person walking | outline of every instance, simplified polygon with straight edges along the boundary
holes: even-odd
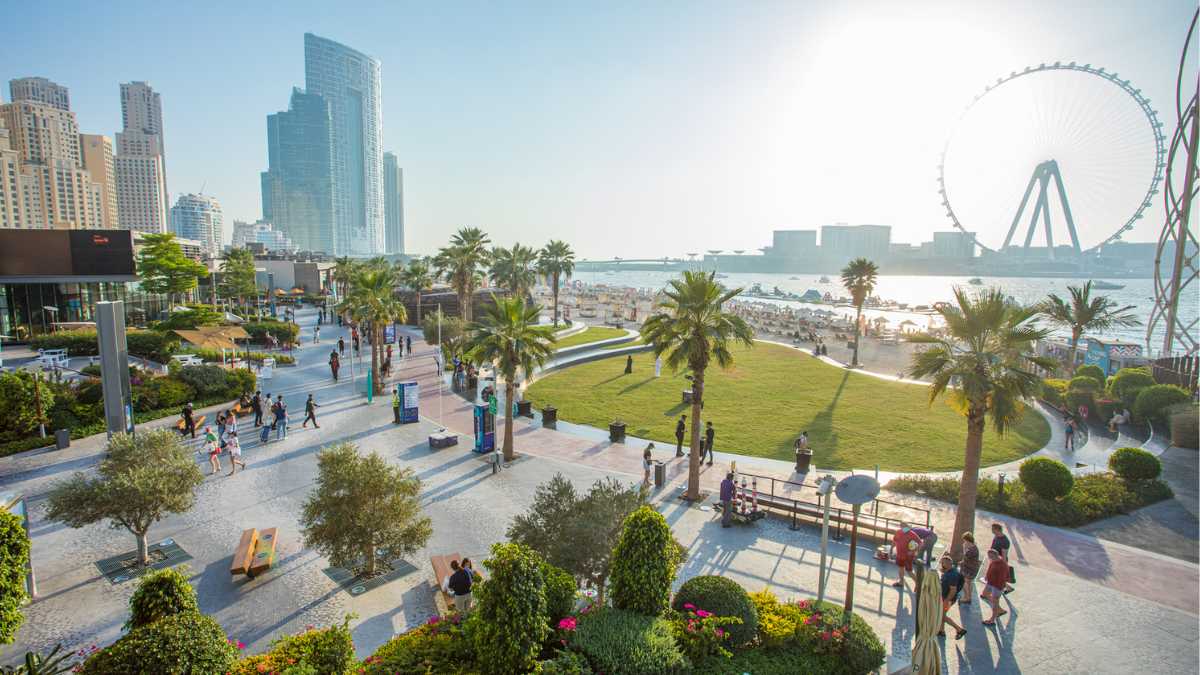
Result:
[[[219,446],[223,451],[226,444],[225,434],[226,428],[226,413],[223,411],[219,411],[216,418],[217,428],[217,438]]]
[[[675,435],[677,442],[677,446],[676,457],[683,457],[682,446],[686,430],[686,414],[680,416],[675,428]]]
[[[337,350],[340,356],[344,357],[345,351],[345,342],[343,338],[339,337],[337,345]]]
[[[281,394],[277,398],[273,411],[275,415],[275,420],[274,425],[276,433],[276,440],[281,440],[286,438],[287,430],[287,418],[286,405]]]
[[[633,361],[631,353],[630,355],[627,355],[627,359],[624,371],[625,374],[631,374],[633,370]]]
[[[332,350],[328,361],[333,379],[336,383],[338,380],[338,373],[340,369],[340,360],[337,352]]]
[[[320,344],[320,324],[314,326],[314,344]]]
[[[235,434],[238,429],[237,417],[232,410],[228,410],[226,416],[226,437],[228,438],[231,434]]]
[[[995,550],[999,553],[1007,568],[1006,572],[1008,576],[1005,584],[1000,585],[1004,594],[1007,595],[1015,590],[1012,584],[1015,584],[1015,571],[1011,566],[1009,554],[1011,543],[1009,539],[1004,533],[1002,524],[996,522],[991,525],[993,536],[990,548]]]
[[[411,336],[405,336],[405,351],[408,355],[412,355],[412,341]]]
[[[731,522],[733,510],[733,500],[735,488],[733,480],[734,474],[730,471],[720,485],[720,497],[722,508],[721,527],[726,528],[731,527]]]
[[[959,569],[964,578],[964,590],[960,596],[960,604],[970,605],[974,594],[974,584],[981,565],[980,553],[971,532],[964,532],[963,537],[963,546],[962,559]]]
[[[706,456],[708,466],[713,466],[713,444],[715,436],[715,431],[711,421],[708,421],[706,424],[704,445],[700,459],[702,464]]]
[[[644,473],[643,482],[643,486],[648,488],[651,482],[651,472],[653,464],[652,455],[653,443],[651,443],[644,449],[643,456],[643,469]]]
[[[392,401],[392,406],[394,417],[394,424],[400,424],[400,396],[399,387],[395,387],[393,390]]]
[[[1065,421],[1064,450],[1071,451],[1075,451],[1075,429],[1076,423],[1073,417],[1068,416]]]
[[[207,452],[211,468],[210,475],[215,474],[221,471],[221,466],[219,457],[220,453],[220,449],[217,443],[217,437],[210,426],[206,426],[204,430],[204,446]]]
[[[891,585],[896,588],[907,588],[904,580],[906,571],[911,575],[913,571],[913,563],[921,546],[921,540],[912,530],[909,525],[903,524],[893,536],[892,544],[899,576],[897,581]]]
[[[450,564],[452,572],[444,581],[443,590],[452,594],[456,611],[463,615],[470,610],[473,600],[472,595],[473,577],[471,572],[460,565],[459,561],[453,559]]]
[[[954,565],[954,561],[949,556],[945,556],[940,559],[941,578],[942,614],[942,625],[939,629],[938,636],[945,637],[944,627],[946,623],[956,629],[955,640],[961,640],[967,633],[966,629],[949,616],[949,611],[953,607],[963,589],[964,577]]]
[[[227,475],[231,476],[236,472],[236,468],[240,465],[244,469],[247,467],[242,459],[242,454],[239,440],[236,432],[231,432],[228,443],[228,450],[230,455],[231,465],[231,472]]]
[[[254,427],[257,428],[262,425],[263,409],[263,404],[261,394],[261,390],[256,390],[255,394],[251,401],[251,407],[254,414]]]
[[[654,367],[654,374],[655,378],[661,377],[662,366],[663,364],[661,356],[656,357]]]
[[[919,526],[914,526],[910,530],[919,537],[921,544],[916,556],[918,559],[924,556],[924,561],[927,567],[931,567],[932,554],[933,548],[939,538],[932,529]]]
[[[196,436],[194,413],[194,409],[191,402],[187,402],[183,408],[181,414],[184,422],[183,435],[188,435],[188,433],[193,440]]]
[[[991,616],[987,619],[982,621],[983,625],[994,626],[997,619],[1008,611],[999,608],[999,602],[1004,593],[1004,589],[1008,578],[1008,565],[1002,557],[1000,552],[995,549],[989,549],[987,554],[989,562],[985,575],[985,588],[980,597],[988,602],[992,610]]]
[[[305,416],[302,424],[302,428],[306,428],[308,421],[312,421],[315,428],[319,429],[320,427],[315,416],[315,408],[320,406],[314,402],[313,394],[309,393],[305,405]]]

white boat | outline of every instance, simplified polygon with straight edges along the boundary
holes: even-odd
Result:
[[[825,284],[830,283],[830,278],[826,276],[821,276],[819,279],[819,283]]]
[[[1120,290],[1125,288],[1125,285],[1108,282],[1101,280],[1092,280],[1092,288],[1100,290]]]
[[[983,285],[983,281],[978,277],[974,277],[968,280],[968,284],[973,285]]]

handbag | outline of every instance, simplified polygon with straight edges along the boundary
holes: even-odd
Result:
[[[1008,568],[1008,579],[1009,583],[1016,583],[1016,579],[1015,570],[1013,566],[1009,565]]]

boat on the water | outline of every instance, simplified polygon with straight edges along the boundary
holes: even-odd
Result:
[[[1125,288],[1123,284],[1118,284],[1101,280],[1092,280],[1092,288],[1100,290],[1120,290]]]
[[[973,285],[983,285],[983,280],[977,277],[974,277],[968,280],[968,284]]]
[[[789,280],[794,280],[792,281],[800,280],[800,278],[795,276],[791,276],[790,278],[789,276]]]
[[[825,284],[830,283],[830,278],[826,276],[821,276],[819,279],[819,283]]]

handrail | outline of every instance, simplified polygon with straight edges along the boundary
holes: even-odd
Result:
[[[800,503],[819,511],[823,509],[819,499],[810,501],[788,494],[777,493],[777,483],[789,492],[802,490],[808,486],[815,490],[818,486],[814,483],[799,482],[768,476],[739,471],[736,475],[754,479],[756,487],[759,481],[771,483],[769,493],[765,489],[757,490],[759,494],[769,494],[771,502],[776,504],[781,499],[792,501],[792,518],[791,529],[798,529],[796,525],[796,517],[800,512]],[[876,498],[873,502],[869,514],[865,508],[860,511],[860,519],[865,520],[872,528],[886,531],[897,530],[905,523],[912,523],[916,519],[898,518],[878,514],[880,504],[913,511],[923,514],[925,527],[932,529],[931,510],[924,508]],[[841,525],[852,517],[852,510],[831,505],[830,510],[831,519],[836,521],[837,533],[834,538],[841,539]],[[766,504],[764,508],[771,508],[772,504]]]

